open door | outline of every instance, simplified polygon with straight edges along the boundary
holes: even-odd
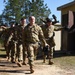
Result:
[[[68,16],[68,28],[70,29],[74,24],[74,16],[73,11],[69,11]]]
[[[75,28],[75,15],[73,11],[69,11],[68,16],[68,26],[69,30],[68,35],[68,51],[73,52],[71,53],[75,53],[75,30],[74,32]]]

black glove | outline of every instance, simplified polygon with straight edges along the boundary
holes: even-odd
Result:
[[[65,29],[63,30],[69,30],[67,26],[62,27]]]
[[[45,55],[48,55],[49,47],[50,46],[45,46],[44,48],[43,46],[43,51]]]

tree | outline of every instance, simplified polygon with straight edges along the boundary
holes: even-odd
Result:
[[[2,14],[4,17],[6,21],[19,21],[19,19],[21,18],[22,15],[21,15],[22,13],[21,13],[21,8],[23,7],[21,6],[22,4],[20,3],[21,1],[18,1],[18,0],[8,0],[8,2],[6,2],[6,5],[4,11],[3,11],[3,14]],[[22,1],[23,1],[23,0]]]
[[[30,13],[31,12],[33,12],[29,14],[32,15],[34,15],[36,18],[36,20],[39,24],[40,22],[40,18],[45,18],[49,16],[51,12],[50,11],[50,10],[47,5],[46,3],[44,6],[44,0],[32,0],[31,5]]]
[[[44,4],[44,0],[7,0],[9,1],[5,2],[6,5],[4,10],[2,14],[3,16],[4,19],[5,17],[5,21],[10,22],[11,21],[15,21],[20,22],[18,21],[22,18],[20,17],[24,17],[28,18],[29,16],[34,15],[36,18],[37,23],[40,23],[40,18],[45,18],[49,16],[51,12],[50,11],[50,10],[47,5],[48,4]]]

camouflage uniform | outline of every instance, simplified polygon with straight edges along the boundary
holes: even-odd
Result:
[[[17,27],[17,31],[18,41],[18,48],[17,52],[18,56],[18,60],[21,61],[23,60],[24,63],[25,61],[26,56],[25,51],[24,42],[23,38],[24,34],[22,33],[24,33],[24,29],[26,25],[22,25],[24,26],[20,25]]]
[[[4,47],[6,51],[6,55],[8,60],[10,59],[10,52],[8,48],[9,48],[7,44],[8,39],[10,34],[10,29],[3,29],[1,37],[2,38],[4,43]]]
[[[53,39],[54,26],[53,25],[47,26],[48,25],[44,25],[43,24],[42,29],[44,33],[45,38],[47,43],[50,45],[48,53],[49,62],[50,64],[52,57],[53,59],[53,47],[55,46],[54,37]],[[44,61],[45,63],[46,56],[44,56]]]
[[[10,61],[11,57],[10,48],[9,44],[10,45],[9,43],[7,46],[7,42],[11,33],[10,34],[10,29],[6,29],[4,32],[4,45],[6,52],[7,56],[7,60]]]
[[[34,59],[34,50],[35,52],[38,48],[38,43],[41,39],[43,45],[45,46],[46,44],[45,37],[44,39],[43,33],[41,27],[40,28],[37,24],[33,24],[32,27],[29,23],[25,28],[24,33],[24,42],[27,49],[28,56],[30,68],[32,70],[33,69]],[[40,39],[40,40],[39,41],[39,39]]]
[[[11,52],[11,62],[15,62],[16,58],[16,54],[17,46],[17,38],[16,34],[17,36],[16,27],[12,27],[14,28],[9,28],[10,32],[10,35],[7,42],[9,52],[10,50]]]

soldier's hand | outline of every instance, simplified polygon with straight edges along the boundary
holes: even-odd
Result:
[[[45,47],[48,47],[46,46],[50,47],[49,44],[46,44]]]
[[[2,26],[1,27],[1,28],[6,29],[8,27]]]
[[[62,27],[65,29],[63,30],[68,30],[68,27],[66,26]]]

